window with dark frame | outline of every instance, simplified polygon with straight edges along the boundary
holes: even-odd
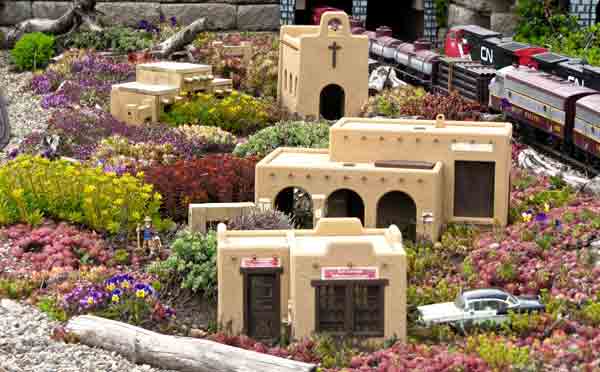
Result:
[[[367,337],[384,337],[384,290],[388,283],[386,279],[378,280],[313,280],[311,284],[315,289],[316,298],[315,300],[316,332],[327,333],[335,335],[349,335]]]
[[[494,214],[495,165],[495,162],[471,161],[455,161],[454,216],[458,217],[481,218],[492,218]]]

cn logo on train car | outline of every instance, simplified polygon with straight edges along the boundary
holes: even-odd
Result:
[[[574,76],[568,76],[567,80],[570,82],[572,82],[576,85],[582,87],[586,86],[585,85],[585,81]]]
[[[488,47],[482,46],[481,48],[480,55],[481,61],[485,62],[489,64],[494,64],[494,51]]]

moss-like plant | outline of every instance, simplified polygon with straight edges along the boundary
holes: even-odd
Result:
[[[36,32],[27,34],[19,40],[11,51],[11,56],[13,61],[20,70],[35,70],[47,66],[50,60],[54,55],[54,46],[55,40],[53,36],[43,34],[43,33]]]

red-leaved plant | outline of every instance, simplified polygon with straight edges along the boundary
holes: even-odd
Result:
[[[180,161],[172,165],[158,166],[148,169],[145,173],[146,182],[154,185],[156,191],[163,196],[163,212],[176,221],[183,221],[187,216],[188,207],[190,203],[224,202],[232,202],[251,201],[254,197],[254,171],[257,159],[251,158],[239,158],[229,154],[216,154],[199,159],[187,161]]]

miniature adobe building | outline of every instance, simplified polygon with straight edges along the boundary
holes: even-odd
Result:
[[[157,122],[165,107],[181,99],[181,95],[197,92],[203,92],[220,94],[231,92],[232,88],[232,79],[215,78],[212,74],[212,67],[208,65],[174,62],[152,62],[154,63],[137,64],[136,69],[136,81],[113,85],[111,91],[111,114],[116,118],[129,124],[141,124],[148,121]]]
[[[364,229],[358,219],[350,218],[321,219],[314,230],[250,231],[228,231],[224,224],[219,224],[217,257],[218,271],[218,321],[236,334],[243,333],[258,340],[280,338],[282,325],[288,326],[291,337],[297,339],[309,336],[314,332],[345,334],[370,338],[388,338],[395,335],[406,341],[406,295],[407,277],[406,256],[402,243],[402,235],[396,226],[385,229]]]
[[[445,121],[441,114],[436,121],[383,119],[343,118],[330,129],[330,149],[278,148],[258,163],[256,170],[255,200],[269,200],[274,207],[291,214],[295,190],[301,190],[310,195],[315,219],[322,217],[355,217],[360,219],[366,227],[385,227],[394,224],[400,228],[405,239],[415,240],[417,236],[425,236],[434,241],[438,239],[443,225],[452,222],[506,225],[508,217],[512,127],[511,123]]]
[[[330,120],[336,120],[346,116],[358,116],[362,107],[368,100],[368,38],[363,35],[351,35],[348,16],[343,12],[327,12],[322,16],[320,26],[282,26],[280,34],[280,48],[278,82],[278,97],[280,104],[290,112],[305,117],[324,118]]]

